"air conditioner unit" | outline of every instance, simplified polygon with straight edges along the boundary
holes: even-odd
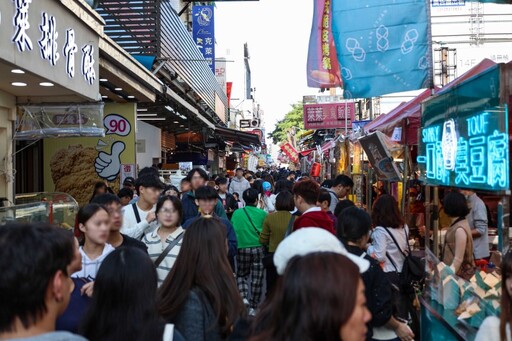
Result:
[[[252,119],[251,122],[251,127],[254,128],[260,127],[260,123],[261,123],[260,119]]]

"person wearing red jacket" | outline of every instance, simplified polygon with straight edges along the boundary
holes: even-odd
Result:
[[[295,206],[303,214],[294,221],[293,231],[303,228],[316,227],[324,229],[334,234],[336,234],[334,227],[333,221],[326,212],[316,205],[320,190],[319,184],[311,180],[304,180],[296,183],[293,188]]]

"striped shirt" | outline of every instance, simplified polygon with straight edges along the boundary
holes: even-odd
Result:
[[[142,240],[148,248],[148,253],[153,262],[155,261],[166,248],[168,244],[175,240],[180,234],[184,232],[184,229],[180,226],[172,233],[168,237],[163,244],[160,237],[158,234],[160,227],[158,227],[155,231],[148,233],[144,236]],[[158,282],[159,287],[163,282],[172,268],[179,253],[183,240],[182,238],[179,243],[174,247],[170,251],[159,265],[157,268]]]

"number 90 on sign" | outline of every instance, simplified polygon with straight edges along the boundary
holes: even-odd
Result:
[[[106,134],[113,134],[121,136],[126,136],[130,134],[131,130],[131,126],[128,120],[121,116],[117,114],[110,114],[104,118],[104,126],[106,129]]]

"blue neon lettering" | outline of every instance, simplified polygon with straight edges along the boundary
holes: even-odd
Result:
[[[422,134],[424,143],[431,143],[439,141],[440,137],[440,128],[441,127],[437,126],[436,127],[432,127],[423,129]]]
[[[486,112],[458,121],[457,138],[457,151],[455,157],[455,166],[452,170],[446,169],[442,146],[441,125],[423,128],[421,133],[422,153],[418,156],[417,161],[425,171],[424,175],[432,184],[458,186],[465,188],[483,188],[496,190],[508,189],[510,184],[509,175],[510,168],[509,163],[509,140],[508,133],[500,129],[495,122],[500,122],[499,112]],[[458,135],[466,130],[467,127],[467,134]]]
[[[468,134],[469,136],[482,135],[486,133],[486,129],[488,124],[488,117],[489,113],[485,112],[481,114],[473,117],[471,117],[466,119],[468,126]]]

